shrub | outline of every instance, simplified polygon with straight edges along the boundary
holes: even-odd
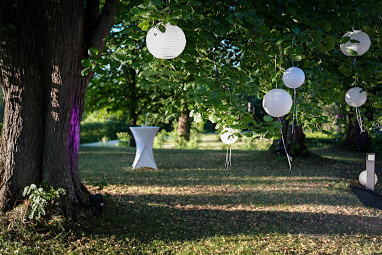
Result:
[[[22,194],[24,197],[28,197],[30,201],[30,210],[29,219],[35,219],[39,220],[42,216],[51,215],[54,213],[55,209],[58,205],[59,197],[66,194],[64,189],[60,188],[56,190],[51,187],[45,187],[45,190],[41,185],[38,189],[35,184],[31,184],[30,186],[26,186]]]
[[[168,132],[164,129],[161,130],[161,131],[157,133],[154,139],[153,146],[155,148],[162,148],[163,144],[169,139],[169,132]]]
[[[106,137],[110,140],[114,140],[118,139],[116,133],[121,132],[126,132],[128,131],[128,127],[123,121],[111,120],[107,120],[109,121],[99,122],[82,122],[81,125],[81,143],[86,143],[102,141],[103,138]]]
[[[130,143],[130,134],[129,136],[128,132],[119,132],[115,134],[117,135],[117,137],[120,142],[121,145],[127,147],[129,147]]]

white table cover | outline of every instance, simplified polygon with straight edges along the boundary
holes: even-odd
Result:
[[[136,142],[136,155],[133,163],[131,168],[135,169],[143,167],[147,167],[157,169],[157,167],[153,155],[152,146],[153,148],[153,143],[155,136],[159,129],[159,127],[130,127],[130,131],[131,130]]]

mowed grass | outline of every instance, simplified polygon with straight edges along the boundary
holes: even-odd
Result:
[[[350,190],[350,184],[357,185],[358,174],[364,169],[364,154],[341,151],[329,148],[312,150],[317,154],[304,158],[298,158],[293,161],[293,169],[290,173],[285,158],[262,151],[233,151],[232,160],[232,169],[227,173],[223,171],[225,156],[225,150],[154,150],[154,154],[159,170],[148,169],[132,170],[130,166],[135,156],[135,149],[107,148],[81,148],[81,171],[84,182],[91,191],[102,193],[106,199],[106,205],[97,225],[91,228],[89,234],[106,238],[114,237],[127,252],[149,253],[204,254],[243,254],[294,253],[339,254],[369,254],[382,252],[382,214],[380,210],[364,207]],[[382,166],[378,161],[377,170]],[[381,190],[377,185],[376,192]]]
[[[80,169],[83,182],[92,193],[102,193],[105,204],[102,214],[97,216],[86,212],[63,229],[55,226],[49,235],[42,231],[28,232],[3,244],[3,251],[31,254],[235,254],[375,254],[382,253],[382,210],[364,207],[350,189],[350,185],[357,185],[358,174],[365,168],[365,154],[342,151],[329,147],[312,149],[313,154],[307,157],[293,159],[293,168],[290,173],[285,157],[262,151],[249,151],[233,150],[232,169],[224,173],[225,150],[194,150],[154,149],[154,156],[159,170],[145,169],[131,170],[131,165],[135,156],[135,149],[116,147],[80,147]],[[381,161],[377,154],[377,174],[381,176]],[[376,192],[382,193],[381,186],[377,185]]]

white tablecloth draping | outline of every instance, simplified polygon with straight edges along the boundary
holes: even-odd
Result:
[[[153,148],[153,143],[155,136],[159,129],[159,127],[130,127],[131,132],[132,131],[134,138],[136,142],[136,155],[132,167],[134,169],[145,167],[157,169],[157,167],[153,155],[152,146]]]

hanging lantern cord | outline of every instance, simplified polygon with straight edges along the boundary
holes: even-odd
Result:
[[[356,62],[356,58],[357,58],[355,55],[353,62],[354,70],[354,74],[357,75]]]
[[[275,55],[275,75],[277,72],[277,55]],[[277,88],[277,76],[276,78],[276,90]]]
[[[292,50],[294,47],[294,40],[292,40]],[[294,67],[294,60],[292,60],[292,67]]]
[[[292,130],[292,134],[296,133],[295,132],[295,118],[296,120],[296,126],[300,125],[298,123],[298,117],[297,102],[297,98],[296,89],[294,89],[294,109],[293,113]]]
[[[288,154],[284,139],[283,135],[282,128],[280,128],[280,131],[283,144],[284,148],[287,158],[289,166],[290,171],[292,170],[291,161],[294,159]],[[282,123],[280,118],[278,118],[278,120],[281,124]]]
[[[362,133],[366,131],[363,129],[362,120],[359,109],[358,108],[357,106],[356,109],[356,116],[358,124],[360,128],[360,133]],[[356,86],[357,82],[357,77],[356,62],[356,58],[358,57],[354,57],[353,63],[354,67],[355,77],[354,86]]]
[[[363,128],[361,115],[359,110],[357,106],[356,108],[356,116],[358,124],[360,128],[360,133],[366,132],[365,131]]]
[[[231,145],[227,145],[227,148],[226,159],[224,171],[227,172],[228,172],[229,169],[230,171],[231,163]]]
[[[355,17],[356,19],[355,14],[354,12],[353,14],[353,18],[352,31],[354,31],[355,23]]]

